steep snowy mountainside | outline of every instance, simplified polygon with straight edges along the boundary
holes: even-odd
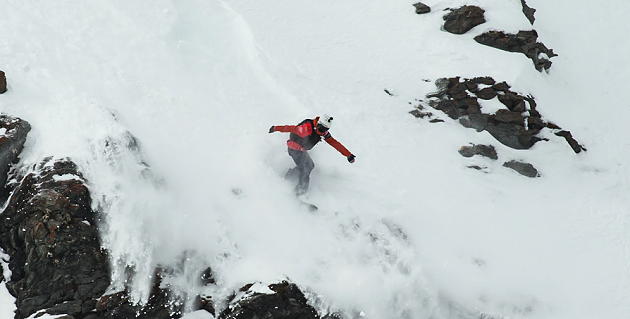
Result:
[[[146,301],[155,265],[176,264],[186,255],[185,272],[171,284],[193,295],[203,290],[192,276],[211,265],[218,283],[210,292],[220,308],[237,287],[256,281],[271,282],[288,279],[302,287],[318,309],[371,318],[559,318],[624,317],[630,313],[629,241],[630,151],[625,128],[630,112],[622,97],[628,78],[625,40],[629,27],[623,15],[630,4],[620,1],[583,8],[586,2],[527,0],[537,11],[534,26],[523,16],[520,0],[423,1],[433,9],[428,15],[416,15],[412,1],[304,1],[272,0],[261,3],[239,0],[139,1],[59,1],[52,3],[4,0],[0,39],[0,68],[8,74],[9,91],[0,97],[0,110],[28,121],[33,126],[20,162],[25,168],[49,156],[74,159],[89,182],[95,208],[103,211],[102,236],[113,262],[112,292],[130,285],[134,301]],[[435,79],[453,77],[489,76],[509,83],[514,91],[534,97],[545,119],[571,131],[589,151],[576,155],[562,138],[543,131],[549,141],[537,143],[531,150],[510,150],[485,132],[478,133],[435,111],[444,123],[431,123],[409,115],[413,103],[435,90]],[[315,162],[309,198],[321,208],[316,215],[305,211],[292,196],[292,186],[281,178],[293,164],[286,152],[286,135],[266,133],[270,125],[291,124],[325,113],[335,116],[332,134],[358,157],[353,165],[323,142],[310,152]],[[514,33],[535,28],[541,41],[558,53],[549,72],[538,72],[524,55],[506,52],[475,43],[474,36],[493,29]],[[444,10],[469,4],[484,7],[487,21],[461,36],[442,31]],[[500,160],[461,157],[456,150],[471,143],[495,145]],[[534,163],[542,177],[528,180],[501,165],[512,159]],[[129,283],[124,276],[131,268],[136,274]],[[470,165],[484,165],[486,172],[469,169]],[[502,106],[483,102],[488,109]]]

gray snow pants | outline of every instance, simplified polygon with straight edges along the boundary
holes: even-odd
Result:
[[[295,193],[298,195],[303,194],[309,189],[310,175],[311,172],[314,168],[314,163],[306,151],[302,151],[296,150],[289,148],[288,151],[289,154],[292,158],[296,165],[297,166],[288,170],[285,176],[288,180],[296,176],[298,180],[298,184],[295,188]]]

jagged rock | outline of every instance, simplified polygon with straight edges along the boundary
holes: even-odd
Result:
[[[453,119],[457,119],[462,115],[458,107],[456,102],[452,100],[440,100],[440,101],[432,105],[434,108],[443,112]]]
[[[457,107],[462,115],[477,114],[481,113],[481,105],[479,105],[479,103],[476,98],[471,97],[467,97],[457,101]]]
[[[535,117],[531,116],[527,118],[527,126],[529,129],[540,130],[544,128],[545,126],[545,124],[543,120],[538,117]]]
[[[129,298],[125,292],[119,292],[103,296],[98,300],[95,306],[95,310],[98,312],[102,312],[119,307],[123,304],[128,302],[128,298]]]
[[[452,82],[455,82],[455,80],[453,79],[456,79],[456,82],[460,82],[459,81],[459,77],[454,78],[440,78],[435,81],[435,84],[439,91],[443,91],[447,89]]]
[[[520,174],[531,178],[539,177],[540,176],[536,168],[531,164],[513,160],[503,164],[504,167],[506,167],[510,168],[514,170]]]
[[[472,128],[480,132],[484,130],[488,119],[490,117],[486,114],[472,114],[467,116],[459,118],[459,120],[460,124],[468,128]]]
[[[578,143],[572,136],[572,134],[568,131],[561,131],[554,134],[558,136],[564,137],[574,151],[575,153],[579,153],[583,150],[586,151],[586,148]]]
[[[308,304],[304,295],[296,285],[283,280],[282,283],[268,285],[268,293],[258,292],[264,287],[260,284],[250,284],[243,287],[234,297],[230,302],[228,307],[217,317],[220,319],[253,319],[257,318],[290,319],[320,319],[314,308]]]
[[[546,127],[553,130],[561,130],[562,128],[553,123],[549,122],[547,124],[546,122]]]
[[[443,112],[453,119],[459,119],[460,124],[468,128],[473,128],[479,132],[486,130],[498,141],[509,147],[517,149],[530,149],[537,141],[547,140],[536,136],[544,127],[553,130],[563,130],[557,125],[543,121],[532,96],[523,96],[515,92],[510,91],[510,86],[505,82],[496,83],[492,77],[478,77],[471,79],[464,79],[460,82],[460,76],[452,78],[441,78],[436,81],[437,92],[427,95],[429,105],[435,109]],[[501,103],[505,105],[507,109],[502,109],[493,114],[482,114],[478,100],[482,96],[489,99],[491,95],[495,95]],[[555,134],[564,137],[575,151],[587,150],[571,137],[570,133],[562,131]],[[491,85],[480,90],[479,85]],[[469,92],[477,95],[472,97]]]
[[[171,319],[183,317],[183,301],[175,297],[172,292],[168,287],[162,288],[162,282],[168,271],[159,267],[155,269],[154,278],[148,300],[146,304],[134,304],[129,301],[130,299],[126,291],[119,292],[101,297],[96,304],[94,308],[96,312],[93,315],[93,319],[124,319],[128,318],[147,319]]]
[[[538,71],[547,70],[551,67],[552,62],[548,59],[558,55],[551,50],[547,48],[544,44],[537,42],[538,34],[534,29],[530,31],[520,31],[516,34],[509,34],[502,31],[490,31],[477,36],[474,38],[478,43],[493,47],[502,50],[510,52],[519,52],[524,54],[533,61],[535,67]]]
[[[94,225],[95,215],[91,208],[91,199],[83,178],[75,164],[67,160],[53,161],[49,159],[35,167],[33,172],[25,176],[14,176],[19,182],[12,194],[5,210],[0,215],[0,247],[10,256],[9,267],[12,273],[11,278],[7,285],[8,290],[16,299],[17,310],[16,318],[25,318],[40,310],[45,309],[55,314],[86,314],[94,309],[96,301],[110,284],[110,274],[106,253],[102,251],[97,229]]]
[[[198,295],[193,302],[193,311],[201,310],[205,310],[206,311],[214,316],[216,315],[216,311],[214,307],[214,304],[210,296],[200,295]]]
[[[458,101],[467,98],[471,96],[467,93],[468,88],[467,87],[464,83],[458,83],[460,82],[456,83],[449,83],[448,89],[446,90],[446,94],[453,98],[453,99]]]
[[[7,181],[7,175],[11,165],[17,162],[18,156],[22,150],[28,134],[31,128],[29,123],[21,119],[8,116],[9,115],[0,114],[0,196],[0,204],[5,202],[8,196],[9,190],[4,187]]]
[[[477,97],[482,99],[485,100],[490,100],[496,97],[497,96],[497,92],[491,87],[486,87],[488,88],[484,88],[476,92],[475,93]]]
[[[444,16],[445,23],[444,24],[444,29],[449,32],[455,34],[463,34],[467,32],[476,26],[486,22],[484,15],[485,11],[479,7],[470,5],[467,5],[452,11]]]
[[[521,114],[520,112],[514,112],[507,110],[503,109],[496,111],[495,115],[490,116],[490,119],[498,122],[507,123],[512,123],[520,125],[524,125],[524,118]]]
[[[215,309],[214,304],[211,297],[203,294],[199,294],[201,295],[197,295],[193,301],[193,306],[192,304],[193,311],[200,310],[204,310],[210,313],[215,317]],[[203,286],[213,285],[216,283],[212,269],[208,267],[201,273],[200,280],[200,284]]]
[[[494,83],[492,89],[502,92],[502,96],[509,95],[502,100],[513,109],[520,109],[525,110],[525,98],[517,95],[509,90],[510,86],[506,82],[496,83],[493,79],[479,77],[472,80],[465,79],[462,83],[458,77],[439,81],[442,86],[439,93],[432,96],[443,96],[439,101],[430,101],[429,104],[434,108],[442,111],[455,120],[467,116],[459,121],[463,126],[474,128],[479,131],[485,130],[503,144],[516,149],[528,149],[541,139],[535,136],[540,130],[524,129],[524,117],[519,113],[506,110],[501,110],[494,115],[481,114],[480,107],[476,97],[472,97],[466,92],[475,84],[484,84],[489,85]]]
[[[498,95],[498,100],[507,107],[510,111],[519,112],[523,112],[526,110],[525,101],[524,97],[512,92],[501,94]]]
[[[536,11],[536,9],[532,8],[527,5],[525,0],[521,0],[522,8],[522,10],[524,14],[533,26],[535,19],[534,15]]]
[[[485,76],[487,77],[478,77],[471,79],[467,79],[466,82],[472,82],[478,84],[491,85],[495,85],[496,81],[491,77]]]
[[[498,141],[507,146],[516,149],[529,149],[537,142],[543,140],[535,136],[539,131],[537,130],[526,130],[523,126],[510,123],[494,123],[489,121],[483,129],[487,131]]]
[[[147,303],[138,305],[130,302],[126,291],[102,297],[110,283],[110,270],[106,251],[101,249],[98,230],[95,226],[97,217],[91,206],[91,197],[84,178],[73,162],[67,159],[57,160],[48,158],[39,164],[12,170],[6,189],[12,192],[4,210],[0,215],[0,247],[9,257],[8,266],[11,272],[11,278],[6,284],[7,289],[16,299],[16,319],[21,319],[31,316],[38,317],[46,313],[53,315],[67,314],[61,317],[87,319],[160,318],[178,318],[182,316],[183,308],[182,296],[176,297],[168,287],[161,287],[162,277],[168,275],[164,269],[157,269]],[[6,121],[9,126],[5,133],[14,138],[18,127],[28,132],[28,123],[13,119]],[[2,151],[9,149],[8,154],[18,155],[20,147],[13,147],[8,137],[2,136]],[[214,283],[212,272],[209,267],[200,276],[200,282],[205,285]],[[211,300],[205,299],[202,309],[213,310]]]
[[[430,118],[434,117],[433,116],[433,113],[424,111],[425,108],[424,107],[422,104],[418,104],[415,109],[409,112],[411,114],[417,118],[421,118],[424,119],[425,117]]]
[[[46,310],[46,313],[53,315],[57,315],[66,314],[70,315],[75,316],[82,313],[83,300],[74,300],[57,305],[50,308]]]
[[[505,93],[510,92],[510,88],[511,88],[504,80],[503,82],[497,83],[492,86],[492,88],[496,91],[502,92]]]
[[[495,81],[492,77],[477,77],[472,79],[465,79],[464,83],[471,93],[474,93],[477,97],[485,100],[489,100],[497,96],[497,90],[494,89]],[[484,87],[486,88],[479,89],[479,85],[487,85],[491,87]]]
[[[476,93],[479,89],[479,85],[473,81],[467,80],[463,82],[464,85],[469,92]]]
[[[525,99],[528,103],[529,104],[529,108],[528,112],[530,115],[530,117],[535,117],[540,119],[541,117],[540,113],[536,110],[537,106],[537,105],[534,98],[530,95],[529,95],[525,97]]]
[[[422,118],[429,117],[429,118],[433,116],[434,115],[430,112],[422,112],[422,111],[418,109],[415,109],[409,112],[411,114],[417,118]]]
[[[7,83],[6,76],[4,72],[0,70],[0,94],[5,93],[7,90]]]
[[[462,146],[459,151],[460,154],[465,157],[471,157],[475,155],[479,155],[487,157],[495,160],[499,158],[498,157],[496,150],[493,145],[487,145],[477,144],[479,145],[467,146]]]
[[[428,13],[431,11],[430,7],[423,3],[419,2],[413,5],[416,9],[416,13],[419,14],[423,14]]]

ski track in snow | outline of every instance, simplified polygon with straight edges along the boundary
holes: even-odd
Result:
[[[88,180],[95,208],[105,212],[101,225],[104,246],[111,251],[115,292],[129,284],[135,301],[147,300],[153,268],[160,263],[175,267],[176,275],[167,282],[183,291],[209,293],[221,304],[232,290],[250,282],[272,282],[288,278],[299,285],[319,311],[343,311],[351,317],[384,318],[477,318],[484,313],[499,318],[621,318],[630,315],[629,144],[625,139],[630,107],[616,96],[628,81],[629,73],[615,71],[626,63],[628,27],[621,12],[630,5],[619,1],[584,12],[573,1],[527,1],[536,10],[536,28],[543,43],[559,54],[548,74],[537,72],[526,57],[478,45],[472,37],[488,30],[516,31],[531,28],[517,0],[426,1],[433,9],[429,15],[417,16],[411,2],[309,1],[273,0],[255,4],[242,0],[206,1],[57,1],[53,3],[4,0],[5,17],[0,23],[0,68],[7,73],[10,91],[0,97],[0,111],[28,120],[33,127],[20,161],[26,168],[48,156],[72,158]],[[436,78],[490,76],[513,85],[512,89],[535,97],[544,118],[570,130],[590,151],[575,155],[563,140],[547,132],[548,141],[523,152],[502,146],[486,133],[476,133],[441,115],[446,123],[430,124],[407,115],[413,101],[433,91]],[[268,126],[295,123],[325,112],[336,118],[331,133],[358,157],[352,165],[324,142],[310,153],[315,162],[309,199],[321,209],[313,214],[297,204],[283,175],[293,162],[286,154],[286,134],[266,134]],[[444,9],[471,3],[485,7],[488,22],[459,37],[439,30]],[[470,143],[495,145],[500,161],[461,157],[456,150]],[[532,162],[541,172],[542,178],[526,179],[500,165],[511,158]],[[202,288],[195,283],[199,272],[209,265],[217,275],[218,287]],[[470,165],[486,166],[488,174],[466,168]],[[129,267],[136,272],[131,283],[125,280]],[[14,301],[2,295],[2,310]],[[481,101],[485,109],[498,108],[496,103]],[[196,311],[186,318],[205,318]],[[594,23],[580,23],[592,15]]]

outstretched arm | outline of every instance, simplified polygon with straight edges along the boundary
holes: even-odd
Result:
[[[297,126],[293,125],[277,126],[272,126],[272,128],[270,128],[270,133],[275,131],[287,133],[292,133],[296,134],[301,137],[305,137],[312,134],[313,132],[313,128],[311,124],[307,123]]]
[[[296,133],[297,135],[298,126],[292,125],[284,125],[280,126],[272,126],[269,131],[269,133],[277,132],[292,133]]]
[[[331,136],[327,137],[329,138],[325,138],[326,142],[333,147],[338,151],[344,156],[347,157],[348,161],[353,164],[355,157],[355,156],[339,142]]]

